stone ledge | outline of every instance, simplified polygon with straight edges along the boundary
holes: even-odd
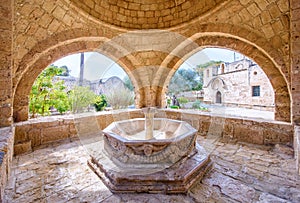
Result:
[[[212,134],[217,134],[227,141],[239,141],[256,144],[265,145],[270,145],[281,144],[293,146],[293,140],[294,128],[292,124],[286,122],[258,119],[252,119],[246,118],[213,116],[206,112],[188,111],[161,109],[156,115],[156,117],[164,117],[179,120],[184,120],[198,130],[199,135],[206,136]],[[141,110],[124,110],[122,111],[118,111],[94,113],[77,115],[74,118],[74,115],[47,117],[29,120],[24,122],[16,123],[15,142],[16,152],[15,154],[30,152],[36,147],[40,145],[78,136],[96,132],[108,126],[111,122],[121,120],[144,117]]]
[[[206,136],[212,133],[216,133],[226,140],[231,141],[238,141],[250,143],[254,144],[267,145],[283,144],[293,146],[293,139],[294,129],[292,124],[290,123],[279,121],[250,118],[246,118],[235,116],[231,116],[211,115],[207,112],[196,111],[168,110],[164,110],[159,113],[161,117],[162,116],[169,118],[183,120],[187,122],[195,128],[198,129],[199,135]]]
[[[121,110],[119,111],[104,112],[90,113],[86,113],[74,115],[54,116],[37,118],[22,122],[16,123],[15,126],[14,155],[17,155],[30,152],[36,147],[40,146],[40,145],[75,137],[79,134],[80,136],[91,133],[96,132],[108,126],[112,121],[117,120],[129,119],[133,118],[142,117],[142,114],[140,110]]]

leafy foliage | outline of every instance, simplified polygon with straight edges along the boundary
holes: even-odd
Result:
[[[120,87],[114,87],[110,89],[109,93],[106,94],[107,101],[111,106],[114,109],[119,109],[126,108],[134,103],[134,96],[133,92],[128,89],[127,87],[122,86]]]
[[[91,88],[87,87],[81,86],[76,86],[70,93],[70,99],[71,97],[70,103],[71,101],[72,111],[74,113],[78,113],[86,111],[84,110],[89,110],[91,104],[94,104],[94,101],[96,96],[94,92],[89,89]]]
[[[66,112],[70,108],[68,100],[68,96],[65,91],[64,81],[53,82],[53,76],[60,75],[63,71],[62,69],[51,65],[44,70],[38,77],[35,81],[32,88],[30,95],[29,110],[32,115],[31,117],[36,117],[37,114],[44,115],[50,115],[50,108],[52,107],[56,109],[61,113]]]
[[[171,80],[170,83],[169,88],[169,92],[173,94],[177,94],[180,92],[195,90],[199,90],[202,89],[202,83],[200,83],[198,72],[192,69],[179,69],[174,75]]]
[[[107,103],[105,95],[101,94],[103,95],[97,95],[94,100],[94,105],[96,109],[96,111],[103,111],[107,105]]]
[[[69,76],[70,75],[70,71],[67,66],[64,65],[64,66],[59,67],[63,70],[62,71],[59,75],[60,76]]]
[[[203,111],[208,111],[208,108],[201,106],[201,102],[198,100],[197,100],[192,104],[192,108],[195,109],[197,109]]]
[[[179,103],[184,104],[188,103],[189,100],[187,98],[183,97],[179,97],[178,99]]]

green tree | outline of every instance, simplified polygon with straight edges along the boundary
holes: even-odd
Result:
[[[119,87],[114,87],[110,89],[110,90],[106,95],[107,101],[111,106],[114,109],[119,109],[126,108],[134,103],[134,95],[132,91],[130,91],[127,87],[121,86],[122,87],[118,86]]]
[[[62,69],[62,73],[58,75],[61,76],[70,76],[70,71],[68,67],[64,65],[64,66],[59,67]]]
[[[89,110],[91,104],[92,105],[93,105],[95,100],[96,95],[95,94],[93,91],[91,91],[89,87],[80,86],[76,86],[69,94],[70,94],[70,104],[72,107],[72,112],[74,113],[78,113],[86,111],[84,110]]]
[[[68,96],[65,90],[64,82],[62,81],[53,82],[54,76],[60,75],[63,70],[55,66],[51,65],[44,70],[38,77],[33,84],[32,89],[30,95],[29,110],[31,114],[31,117],[36,117],[37,114],[44,115],[50,115],[50,108],[53,107],[59,111],[60,113],[64,113],[66,111],[70,108],[68,100]]]
[[[200,88],[202,88],[202,84],[199,84],[200,82],[198,74],[194,69],[179,69],[174,75],[171,80],[169,86],[169,92],[173,94],[177,94],[180,92],[195,90],[197,90]]]
[[[185,104],[186,104],[190,101],[186,98],[184,97],[180,97],[177,99],[179,103],[182,107],[183,108],[185,108]]]
[[[97,95],[94,100],[94,105],[96,109],[96,111],[103,111],[107,105],[107,103],[105,95],[101,94],[102,95]]]

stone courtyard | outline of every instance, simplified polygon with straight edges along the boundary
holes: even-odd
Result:
[[[40,146],[31,153],[17,156],[13,161],[11,170],[12,175],[5,190],[5,201],[10,203],[17,202],[108,202],[114,203],[119,202],[197,202],[282,202],[300,202],[300,182],[296,171],[292,148],[281,145],[277,145],[272,147],[242,143],[233,143],[223,142],[220,138],[213,136],[204,137],[198,136],[198,140],[207,150],[211,151],[211,157],[213,161],[213,167],[211,171],[185,195],[137,194],[112,194],[87,165],[87,161],[89,158],[88,150],[83,146],[78,138],[67,139],[59,142]]]
[[[300,148],[300,21],[300,0],[116,0],[89,0],[85,1],[73,0],[0,0],[0,128],[0,200],[6,202],[251,202],[300,202],[299,188]],[[198,139],[211,154],[211,158],[214,164],[211,171],[185,195],[129,194],[112,194],[86,165],[89,155],[78,139],[76,125],[87,131],[91,130],[89,124],[99,126],[103,129],[115,120],[141,117],[139,112],[128,112],[119,116],[104,114],[96,116],[92,123],[84,122],[92,117],[83,117],[77,120],[68,117],[29,119],[29,96],[34,81],[46,67],[61,58],[76,53],[96,51],[109,57],[121,66],[128,75],[134,87],[136,107],[165,107],[165,98],[171,78],[184,61],[197,52],[207,47],[224,48],[239,52],[257,63],[268,77],[274,92],[274,113],[271,120],[240,117],[230,110],[228,116],[218,112],[213,116],[208,113],[173,111],[164,111],[167,118],[187,121],[198,130]],[[221,132],[213,132],[219,127],[224,127]],[[211,127],[213,133],[209,133]]]

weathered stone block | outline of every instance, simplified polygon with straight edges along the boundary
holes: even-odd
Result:
[[[34,147],[41,145],[41,129],[35,128],[33,128],[29,130],[28,135],[28,140],[30,140],[33,148]]]
[[[68,138],[69,126],[65,125],[64,126],[60,126],[44,128],[41,129],[41,136],[42,134],[41,140],[41,144],[43,144]]]
[[[259,128],[255,128],[254,126],[248,127],[240,125],[236,126],[235,125],[234,133],[234,137],[238,139],[240,141],[245,142],[258,144],[262,144],[264,143],[263,138],[262,130]]]
[[[76,137],[77,135],[77,130],[74,123],[70,123],[69,128],[69,136],[72,137]]]
[[[222,135],[224,139],[229,140],[233,139],[234,135],[234,128],[233,124],[229,123],[225,123],[223,133]]]
[[[210,126],[211,122],[209,121],[200,121],[200,122],[199,126],[200,124],[199,131],[199,135],[204,136],[206,136],[208,131],[209,131]]]
[[[28,141],[28,133],[30,126],[28,125],[16,125],[15,128],[15,142],[17,143],[21,143],[27,141]]]
[[[27,141],[27,142],[16,144],[14,146],[14,155],[17,155],[30,152],[32,151],[31,141]]]

